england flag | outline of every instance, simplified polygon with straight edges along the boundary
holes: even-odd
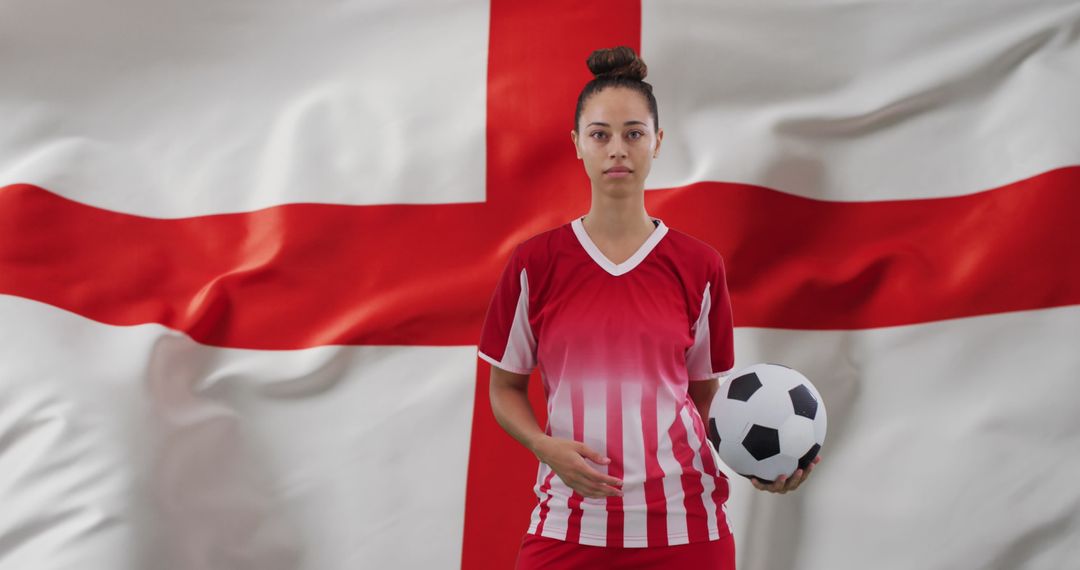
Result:
[[[795,494],[764,494],[733,472],[726,508],[741,569],[1060,569],[1080,559],[1080,299],[1080,4],[1071,0],[811,1],[661,0],[251,2],[102,0],[98,2],[8,0],[0,12],[0,570],[510,569],[535,504],[536,458],[496,425],[487,396],[490,364],[477,356],[483,318],[515,245],[589,211],[589,183],[570,140],[576,96],[591,77],[584,60],[596,48],[630,45],[647,64],[666,138],[646,184],[645,209],[668,226],[708,243],[724,256],[734,325],[735,368],[770,361],[797,368],[816,384],[829,410],[829,436],[814,474]],[[534,373],[531,396],[543,423],[543,398]]]

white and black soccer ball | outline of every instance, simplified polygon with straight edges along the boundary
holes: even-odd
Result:
[[[721,385],[711,404],[707,429],[709,439],[724,462],[736,473],[771,483],[781,475],[791,476],[798,468],[805,468],[818,454],[825,438],[827,423],[825,407],[818,391],[804,375],[789,367],[770,363],[759,363],[741,369],[729,375]]]

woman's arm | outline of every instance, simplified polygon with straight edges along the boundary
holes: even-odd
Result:
[[[611,460],[581,442],[548,436],[539,426],[528,399],[527,390],[529,375],[515,374],[492,365],[489,394],[493,412],[498,423],[509,434],[533,453],[539,461],[548,465],[564,483],[585,497],[594,498],[622,495],[620,479],[601,473],[587,464],[586,459],[602,466],[610,464]]]
[[[528,388],[529,375],[513,373],[492,365],[491,370],[489,396],[494,416],[501,427],[510,435],[537,456],[536,444],[548,436],[540,427],[528,399]]]
[[[688,394],[695,405],[703,422],[708,422],[709,410],[714,396],[719,388],[719,379],[711,379],[707,380],[689,381]]]

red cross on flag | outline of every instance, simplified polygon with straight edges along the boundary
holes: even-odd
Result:
[[[1064,568],[1080,557],[1080,493],[1075,487],[1080,359],[1080,4],[1037,0],[963,0],[935,5],[885,2],[449,2],[105,2],[8,2],[0,30],[0,568],[206,569],[510,568],[534,502],[536,459],[496,425],[487,396],[489,365],[475,357],[481,324],[497,278],[515,244],[589,210],[589,182],[570,145],[574,103],[589,75],[584,58],[596,48],[631,45],[647,62],[666,139],[646,185],[646,210],[724,254],[734,316],[737,366],[766,361],[792,365],[812,379],[829,405],[830,433],[820,470],[794,495],[765,495],[734,475],[728,507],[741,569]]]

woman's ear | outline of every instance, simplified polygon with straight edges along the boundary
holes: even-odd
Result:
[[[663,136],[664,132],[662,128],[657,130],[656,141],[656,145],[654,149],[654,153],[653,158],[657,158],[660,149]]]
[[[577,132],[571,129],[570,133],[572,141],[574,145],[577,159],[582,159],[581,153],[577,143]]]

